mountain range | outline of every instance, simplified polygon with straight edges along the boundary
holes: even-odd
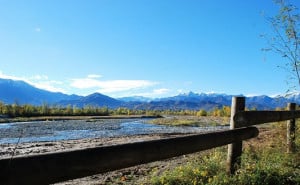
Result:
[[[44,104],[64,106],[71,105],[81,107],[88,105],[101,107],[105,106],[111,108],[124,107],[132,109],[140,109],[163,110],[169,109],[172,110],[184,110],[182,109],[197,110],[201,109],[210,110],[224,106],[231,106],[231,98],[235,95],[196,93],[192,92],[181,94],[172,97],[153,99],[139,96],[125,97],[116,99],[99,93],[94,93],[88,96],[70,95],[56,92],[52,92],[37,88],[23,81],[20,81],[8,79],[0,79],[0,101],[6,104],[14,104],[12,103],[25,104],[40,105]],[[273,109],[277,107],[285,107],[288,102],[300,103],[300,95],[296,95],[289,97],[279,96],[274,98],[264,95],[260,96],[246,97],[246,106],[249,108],[254,108],[262,110],[265,109]]]

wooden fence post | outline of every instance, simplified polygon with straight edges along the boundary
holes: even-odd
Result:
[[[287,153],[291,153],[295,152],[295,131],[296,127],[295,123],[295,119],[291,119],[287,121]],[[289,111],[293,111],[296,110],[296,104],[294,103],[288,103],[287,108]]]
[[[238,167],[241,163],[240,157],[242,153],[242,141],[234,143],[228,145],[228,152],[227,161],[226,172],[229,174],[234,174]],[[240,111],[244,111],[245,109],[245,97],[232,97],[231,113],[230,124],[230,129],[233,129],[241,127],[239,125],[235,123],[234,119],[233,119],[235,114]]]

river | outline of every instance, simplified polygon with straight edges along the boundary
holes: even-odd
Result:
[[[71,120],[49,121],[18,122],[14,123],[6,123],[0,124],[0,144],[7,144],[33,142],[54,141],[79,139],[90,138],[113,137],[133,135],[138,135],[160,133],[172,134],[175,133],[198,133],[210,131],[222,130],[228,127],[219,127],[211,126],[204,127],[182,126],[168,126],[151,124],[147,123],[147,119],[100,119],[91,121],[87,120]]]

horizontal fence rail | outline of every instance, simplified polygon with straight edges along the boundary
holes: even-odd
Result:
[[[235,120],[233,121],[241,127],[246,127],[248,126],[260,124],[274,122],[283,121],[298,118],[300,118],[300,111],[240,111],[235,114],[233,119]]]
[[[101,147],[72,151],[60,152],[22,157],[0,159],[0,174],[1,184],[9,185],[16,184],[26,184],[37,185],[49,184],[87,176],[132,166],[169,158],[182,155],[196,152],[252,138],[258,135],[258,129],[254,127],[249,127],[223,131],[180,137],[127,144]]]

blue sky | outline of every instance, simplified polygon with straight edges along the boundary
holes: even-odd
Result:
[[[208,93],[212,92],[219,93],[253,95],[268,95],[283,94],[288,88],[286,81],[288,76],[287,72],[276,66],[285,64],[280,56],[269,53],[263,53],[260,49],[266,46],[264,39],[260,37],[261,34],[270,33],[270,29],[262,13],[272,16],[278,11],[272,0],[253,0],[249,1],[233,0],[89,0],[0,0],[0,77],[24,80],[40,88],[72,94],[86,95],[98,92],[114,97],[134,96],[159,97],[171,96],[191,91]]]

